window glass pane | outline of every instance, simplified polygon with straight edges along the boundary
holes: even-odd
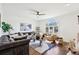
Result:
[[[54,31],[55,33],[58,32],[58,26],[56,26],[55,28],[54,26]]]

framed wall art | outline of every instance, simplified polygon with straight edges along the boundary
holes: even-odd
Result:
[[[20,23],[20,31],[22,31],[31,32],[32,30],[32,25],[30,24],[24,23]]]

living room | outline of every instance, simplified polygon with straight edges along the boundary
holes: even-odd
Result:
[[[39,33],[40,34],[40,39],[39,40],[35,40],[35,42],[32,42],[32,40],[28,41],[28,44],[30,48],[26,50],[29,50],[29,52],[28,53],[22,53],[22,50],[21,53],[20,53],[20,50],[19,50],[19,54],[30,54],[30,55],[63,55],[64,54],[64,55],[71,54],[72,55],[72,54],[75,55],[75,54],[78,55],[79,54],[79,45],[78,45],[78,41],[79,41],[79,7],[78,7],[79,3],[0,3],[0,17],[1,17],[1,20],[0,20],[1,24],[0,25],[2,26],[0,27],[0,37],[4,36],[4,35],[10,35],[11,39],[15,39],[15,41],[16,41],[16,39],[19,40],[19,39],[24,39],[27,38],[25,36],[30,36],[30,34],[28,35],[28,33],[33,33],[34,34],[35,33],[35,34],[38,34]],[[58,53],[58,52],[57,53],[56,52],[55,53],[53,52],[51,53],[51,51],[54,51],[55,50],[57,51],[56,49],[59,49],[59,47],[63,49],[62,47],[60,47],[60,45],[63,45],[64,43],[60,43],[61,42],[61,39],[64,42],[68,43],[68,46],[66,47],[67,48],[67,52]],[[55,46],[54,43],[51,43],[51,45],[50,44],[48,44],[50,47],[48,48],[44,43],[44,46],[39,42],[44,41],[46,43],[47,42],[47,43],[50,43],[48,41],[55,41]],[[10,30],[7,30],[4,28],[5,26],[4,26],[6,24],[6,25],[9,24],[12,28]],[[71,48],[71,42],[73,41],[75,45],[75,47]],[[17,36],[17,35],[15,35],[12,37],[11,36],[16,33],[18,33],[20,36],[19,36],[16,38],[15,36]],[[15,45],[13,45],[14,43],[10,43],[10,47],[12,49],[12,47],[15,47]],[[22,42],[20,41],[20,42],[18,42],[18,44],[24,43],[24,45],[26,44],[24,42],[28,40],[23,41]],[[5,52],[0,53],[0,54],[9,54],[9,52],[6,52],[6,53]],[[31,46],[31,44],[36,44],[35,46]],[[55,35],[57,36],[57,38],[55,37],[55,39],[53,40],[53,38],[54,38]],[[44,40],[40,40],[43,36]],[[38,42],[39,43],[38,47],[36,46]],[[22,48],[26,49],[25,46],[23,47]],[[18,51],[19,48],[16,49],[16,51]],[[51,45],[53,45],[51,49]],[[52,36],[54,37],[51,39]],[[58,44],[59,41],[60,45]],[[12,40],[12,42],[15,42]],[[2,44],[2,41],[0,43]],[[16,45],[17,45],[17,42],[16,42]],[[3,48],[2,45],[0,45]],[[53,47],[56,46],[56,48]],[[25,35],[23,35],[24,33]],[[18,37],[19,39],[17,39]],[[4,41],[4,43],[6,42]],[[13,46],[11,47],[11,45]],[[57,46],[59,46],[58,48]],[[5,49],[7,49],[7,47]],[[54,48],[53,50],[52,48]],[[23,50],[24,52],[25,50]],[[14,52],[12,52],[10,54]],[[32,39],[32,36],[31,39]],[[44,34],[46,34],[44,35]],[[74,41],[74,40],[76,40]],[[75,42],[75,41],[77,41]],[[56,46],[56,45],[58,45]],[[35,47],[33,48],[33,47]],[[37,48],[35,49],[35,48]],[[2,51],[2,49],[1,50]],[[7,28],[7,27],[6,27]],[[22,36],[21,35],[22,35]],[[44,36],[43,35],[44,35]],[[46,35],[46,36],[45,35]],[[23,37],[23,38],[22,38]],[[29,37],[28,37],[29,38]],[[5,39],[6,40],[6,39]],[[51,39],[51,40],[50,39]],[[55,40],[56,39],[56,40]],[[76,42],[77,42],[77,43]],[[7,44],[7,43],[6,43]],[[67,45],[67,44],[66,44]],[[39,46],[40,45],[40,46]],[[74,45],[73,45],[74,46]],[[42,46],[42,47],[41,47]],[[9,48],[9,47],[8,47]],[[21,48],[21,47],[20,47]],[[65,51],[65,50],[64,51]],[[18,53],[18,52],[17,52]],[[73,52],[73,53],[72,53]]]

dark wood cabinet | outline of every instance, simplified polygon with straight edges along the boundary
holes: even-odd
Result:
[[[27,40],[20,40],[13,42],[2,44],[0,46],[0,55],[29,55],[29,45],[30,39],[25,39]]]

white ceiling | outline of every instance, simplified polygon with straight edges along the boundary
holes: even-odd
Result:
[[[79,4],[77,3],[73,3],[69,4],[65,3],[15,3],[17,4],[13,3],[5,3],[7,4],[2,4],[3,10],[5,11],[3,11],[5,15],[14,16],[24,18],[35,19],[39,18],[40,19],[46,19],[47,18],[59,16],[73,11],[78,10],[79,10]],[[41,13],[45,13],[46,15],[41,16],[37,17],[36,15],[33,15],[33,12],[29,9],[34,9],[40,11]]]

